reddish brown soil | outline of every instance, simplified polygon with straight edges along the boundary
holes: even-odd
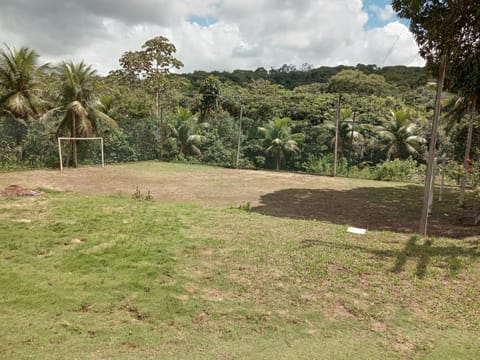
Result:
[[[0,191],[0,196],[8,197],[27,196],[36,196],[44,194],[42,193],[44,192],[23,188],[22,186],[16,185],[9,185],[4,189]]]

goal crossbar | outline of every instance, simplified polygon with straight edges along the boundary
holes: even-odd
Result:
[[[103,137],[58,137],[58,146],[59,154],[60,166],[60,170],[63,171],[63,159],[61,147],[61,141],[64,140],[100,140],[101,146],[101,156],[102,168],[104,168],[105,167],[104,162],[104,146]]]

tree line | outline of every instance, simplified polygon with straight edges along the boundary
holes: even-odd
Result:
[[[416,88],[426,83],[429,79],[429,74],[425,67],[410,67],[401,65],[393,66],[379,67],[373,64],[368,65],[358,64],[355,66],[349,66],[341,65],[333,67],[322,66],[315,69],[311,64],[304,64],[301,68],[297,69],[295,65],[285,64],[278,68],[272,68],[268,70],[262,67],[252,70],[216,71],[207,72],[205,71],[195,71],[192,73],[182,75],[193,83],[204,81],[208,76],[213,76],[224,82],[228,81],[243,86],[254,80],[267,80],[271,83],[281,85],[290,90],[300,86],[314,83],[327,84],[330,79],[337,74],[345,70],[357,70],[366,75],[378,75],[382,76],[390,83],[392,83],[399,87],[399,90]]]
[[[342,172],[368,173],[363,169],[372,169],[394,159],[423,163],[429,139],[429,121],[433,110],[434,88],[428,81],[427,69],[400,66],[381,68],[371,65],[358,65],[354,67],[314,68],[306,65],[300,70],[286,65],[279,69],[247,71],[179,74],[171,72],[184,66],[175,56],[175,46],[165,37],[159,36],[146,42],[140,51],[126,51],[119,60],[120,69],[100,77],[89,64],[65,62],[58,65],[40,64],[37,52],[29,48],[4,47],[0,52],[0,163],[1,168],[58,166],[56,138],[61,135],[71,137],[104,136],[107,162],[119,162],[157,159],[167,161],[186,161],[230,167],[282,169],[330,173],[335,135],[335,110],[340,100],[341,105],[338,147]],[[455,161],[462,161],[464,137],[468,127],[465,111],[459,104],[462,97],[458,91],[444,94],[443,103],[447,113],[441,135],[441,152],[453,161],[452,172],[458,171]],[[72,141],[66,145],[66,163],[74,166],[95,161],[97,156],[94,144]],[[473,142],[474,148],[480,144],[479,133],[475,127]]]

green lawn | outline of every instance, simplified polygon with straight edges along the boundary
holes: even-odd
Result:
[[[373,359],[377,358],[480,359],[480,242],[478,237],[463,239],[435,238],[425,242],[407,233],[370,231],[364,236],[348,234],[344,225],[321,221],[268,216],[238,209],[141,200],[125,195],[98,195],[52,191],[43,196],[30,198],[0,198],[0,353],[2,358],[21,359],[297,359]]]

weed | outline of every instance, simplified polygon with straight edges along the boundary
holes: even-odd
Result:
[[[132,196],[135,199],[140,200],[144,200],[149,201],[153,200],[153,197],[150,190],[149,191],[148,189],[146,194],[143,194],[139,187],[136,187],[136,189]]]
[[[142,199],[143,197],[140,189],[138,188],[140,187],[136,187],[136,189],[132,196],[133,196],[134,199]]]
[[[243,211],[250,212],[252,211],[252,207],[250,202],[245,202],[241,204],[236,208]]]
[[[149,200],[153,200],[153,196],[151,194],[150,190],[148,190],[146,195],[144,196],[144,200],[151,201]]]

